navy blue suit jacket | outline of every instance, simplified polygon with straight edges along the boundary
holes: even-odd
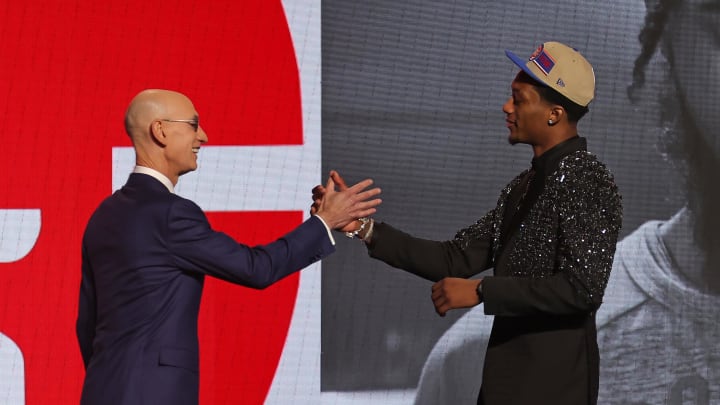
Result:
[[[199,368],[197,321],[204,277],[208,275],[253,288],[263,288],[335,251],[325,227],[318,218],[312,217],[280,239],[267,245],[253,248],[240,244],[225,234],[212,230],[202,210],[191,201],[170,193],[162,183],[147,174],[131,174],[126,185],[102,202],[89,221],[83,238],[82,253],[82,276],[77,324],[77,335],[86,370],[81,404],[198,404]]]

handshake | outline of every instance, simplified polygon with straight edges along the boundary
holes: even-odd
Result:
[[[363,180],[352,186],[348,187],[339,173],[332,170],[325,186],[319,185],[313,188],[312,193],[313,204],[310,209],[310,213],[319,217],[332,229],[348,233],[353,233],[362,229],[368,217],[376,212],[376,207],[383,201],[375,197],[381,193],[380,189],[376,187],[368,189],[374,182],[370,179]]]
[[[372,236],[373,222],[367,218],[376,212],[376,208],[382,201],[378,198],[373,198],[382,191],[378,188],[366,189],[372,185],[372,180],[368,179],[348,187],[342,177],[335,171],[331,171],[326,186],[318,185],[312,189],[313,204],[310,209],[310,213],[321,217],[331,229],[345,232],[350,236],[357,236],[368,244]],[[481,280],[452,277],[445,277],[432,285],[431,297],[437,313],[444,317],[449,310],[459,308],[467,308],[477,305],[483,301]]]

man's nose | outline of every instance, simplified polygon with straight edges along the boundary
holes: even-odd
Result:
[[[512,111],[512,97],[509,97],[508,99],[502,107],[502,111],[506,114],[510,114]]]
[[[202,127],[198,127],[198,139],[203,143],[204,143],[208,142],[208,138],[207,134]]]

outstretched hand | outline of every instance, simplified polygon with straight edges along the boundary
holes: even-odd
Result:
[[[441,280],[433,284],[431,297],[437,313],[443,317],[450,309],[467,308],[477,305],[481,302],[481,297],[478,297],[477,288],[482,281],[477,279],[468,279],[448,277]]]
[[[360,225],[355,225],[356,219],[370,216],[376,212],[376,208],[382,201],[378,198],[374,198],[382,191],[377,187],[368,189],[374,182],[370,179],[364,180],[350,187],[347,186],[344,180],[336,171],[331,171],[330,175],[325,186],[319,185],[313,188],[313,203],[310,210],[311,214],[320,216],[330,228],[343,231],[351,231],[357,229]]]
[[[319,204],[326,191],[326,187],[320,184],[316,186],[312,189],[312,195],[313,203],[310,210],[310,214],[316,214],[319,207]],[[331,169],[329,177],[334,182],[336,187],[341,191],[347,190],[348,186],[347,186],[345,181],[340,175],[337,171]]]

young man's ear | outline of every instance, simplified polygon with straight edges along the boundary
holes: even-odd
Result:
[[[552,107],[550,115],[548,121],[549,124],[552,125],[559,122],[559,121],[565,117],[566,113],[564,109],[560,106],[556,106]]]

